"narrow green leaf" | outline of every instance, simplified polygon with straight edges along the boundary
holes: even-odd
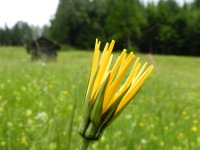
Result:
[[[88,93],[86,93],[86,95],[83,108],[83,116],[85,119],[87,115],[88,116],[90,110],[89,109],[89,102],[91,97],[91,93],[92,91],[93,85],[95,81],[97,73],[98,73],[99,68],[99,66],[96,70],[92,79],[91,85],[92,86],[88,87]]]
[[[110,77],[110,75],[109,73],[106,79],[102,85],[102,87],[101,87],[96,100],[95,99],[95,104],[93,105],[90,117],[91,119],[95,124],[96,125],[98,126],[100,124],[101,116],[103,101],[103,99],[106,87]]]
[[[117,109],[117,107],[126,93],[128,89],[127,87],[127,90],[119,96],[119,97],[110,107],[107,112],[104,113],[102,117],[103,120],[101,122],[101,127],[105,127],[109,125],[111,122],[109,122],[113,119],[115,110]]]
[[[130,98],[130,99],[119,111],[115,114],[112,120],[113,121],[118,117],[125,108],[132,100],[137,94],[140,90],[140,88],[132,98]]]

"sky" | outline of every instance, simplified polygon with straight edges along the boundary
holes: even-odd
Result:
[[[175,0],[182,6],[185,2],[189,3],[187,2],[193,2],[193,0]],[[160,0],[140,0],[140,1],[145,3],[145,4],[149,2],[153,2],[152,1],[156,3]]]
[[[24,21],[28,23],[30,25],[40,26],[41,27],[49,24],[49,20],[52,18],[53,18],[57,8],[59,0],[0,0],[0,27],[4,27],[6,25],[5,24],[9,27],[13,27],[14,24],[18,21]],[[193,0],[177,0],[181,6],[184,2],[190,2]],[[159,0],[140,0],[145,3],[146,3],[149,1],[153,1],[157,2]]]
[[[56,11],[59,0],[0,0],[0,27],[4,27],[6,23],[8,27],[12,27],[17,21],[23,21],[27,22],[31,25],[36,25],[41,27],[46,24],[49,24],[49,20],[53,17]]]

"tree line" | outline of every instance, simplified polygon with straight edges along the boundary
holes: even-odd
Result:
[[[30,42],[35,38],[39,36],[43,30],[38,27],[32,26],[31,26],[27,23],[26,22],[18,21],[14,26],[10,28],[9,28],[6,24],[4,28],[0,28],[0,45],[3,46],[9,45],[14,46],[21,46],[25,45]]]
[[[200,0],[196,0],[191,3],[185,3],[182,7],[174,0],[160,0],[157,4],[153,3],[143,4],[138,0],[60,0],[54,19],[51,20],[51,24],[46,30],[48,35],[53,39],[63,44],[67,44],[83,48],[92,48],[95,38],[99,38],[103,42],[115,39],[117,42],[118,49],[127,47],[137,51],[148,53],[168,54],[187,55],[200,55]]]
[[[28,23],[20,21],[15,24],[12,28],[5,27],[0,29],[0,45],[9,45],[18,46],[27,44],[33,39],[37,38],[40,35],[45,35],[61,44],[66,44],[82,48],[89,49],[93,48],[95,39],[98,38],[104,43],[113,39],[117,41],[116,48],[120,50],[123,48],[127,48],[130,50],[146,53],[168,54],[187,55],[200,55],[200,0],[195,0],[191,3],[186,3],[181,6],[174,0],[161,0],[157,3],[142,4],[140,0],[60,0],[55,16],[50,22],[50,26],[46,26],[42,29],[38,27],[30,26]]]

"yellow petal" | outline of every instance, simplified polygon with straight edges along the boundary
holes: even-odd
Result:
[[[139,71],[136,76],[134,80],[133,81],[133,82],[137,80],[141,75],[145,69],[148,63],[146,61],[145,63]]]
[[[109,70],[112,61],[113,55],[111,55],[108,65],[107,66],[105,73],[102,79],[103,81],[101,83],[98,87],[96,91],[96,93],[95,93],[96,95],[94,97],[96,97],[97,96],[98,92],[100,89],[103,83],[105,82],[105,80],[107,80],[108,77],[109,76],[109,79],[110,79],[110,71]],[[107,81],[108,82],[108,81]],[[108,83],[107,84],[108,84]]]
[[[104,74],[103,81],[104,83],[105,78],[106,78],[108,73],[110,69],[111,64],[113,57],[113,55],[111,55],[107,66],[106,67],[106,72],[105,70],[106,74]]]
[[[103,79],[106,74],[106,70],[107,66],[108,66],[112,51],[115,42],[113,41],[112,41],[107,51],[107,48],[104,49],[100,62],[102,62],[98,65],[100,65],[100,67],[98,71],[96,79],[94,83],[94,85],[92,91],[92,95],[94,95],[97,91],[98,90],[100,85],[103,83]],[[107,47],[106,45],[105,47]]]
[[[109,107],[114,103],[115,99],[113,99],[113,98],[120,83],[127,70],[131,63],[134,57],[133,53],[130,53],[127,58],[124,64],[124,66],[122,66],[120,71],[118,73],[115,79],[111,85],[110,86],[106,94],[106,96],[104,96],[104,100],[102,113],[103,113],[108,110]]]
[[[133,87],[131,84],[131,86],[126,95],[125,95],[120,103],[117,108],[115,114],[121,109],[122,109],[124,105],[126,105],[137,92],[141,87],[144,82],[151,73],[153,69],[153,66],[151,65],[139,78],[136,82],[136,85],[135,83]]]
[[[116,75],[116,73],[122,61],[126,54],[126,50],[125,49],[117,59],[110,73],[110,79],[109,79],[105,93],[105,97],[107,97],[107,95],[109,92],[109,88],[113,80]]]
[[[137,73],[140,66],[139,62],[140,60],[140,58],[137,58],[133,66],[129,75],[127,79],[120,89],[118,91],[115,96],[115,99],[117,99],[121,94],[125,92],[130,85],[133,79]]]
[[[132,61],[134,57],[133,53],[130,53],[127,58],[124,64],[125,65],[121,67],[121,71],[120,69],[112,85],[113,88],[116,89],[122,79],[126,72]]]
[[[102,64],[103,61],[104,63],[105,56],[108,49],[109,43],[106,43],[106,44],[102,53],[100,60],[100,64]]]
[[[117,71],[120,66],[120,65],[122,62],[123,61],[124,61],[126,55],[126,51],[125,48],[117,59],[112,69],[112,73],[111,80],[113,80],[113,78],[114,78]]]
[[[99,59],[100,52],[99,48],[100,50],[100,41],[99,43],[97,38],[96,40],[95,48],[94,52],[93,59],[92,67],[89,80],[87,91],[87,93],[90,86],[91,86],[91,82],[95,72],[97,68]]]

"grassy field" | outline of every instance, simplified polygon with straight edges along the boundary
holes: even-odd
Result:
[[[81,119],[81,113],[86,85],[91,63],[92,52],[76,51],[60,52],[58,58],[57,62],[44,63],[40,61],[36,62],[31,62],[29,57],[23,48],[1,47],[0,50],[0,150],[68,150],[69,142],[69,124],[74,102],[77,101],[77,105],[76,109],[70,146],[71,150],[75,150],[79,148],[80,142],[80,135],[76,132]],[[142,60],[147,61],[154,64],[155,70],[144,85],[140,92],[125,110],[122,114],[112,125],[108,127],[100,141],[92,144],[90,150],[200,150],[200,58],[190,57],[162,56],[155,55],[151,56],[144,55],[140,55]],[[119,55],[116,52],[115,56]]]

